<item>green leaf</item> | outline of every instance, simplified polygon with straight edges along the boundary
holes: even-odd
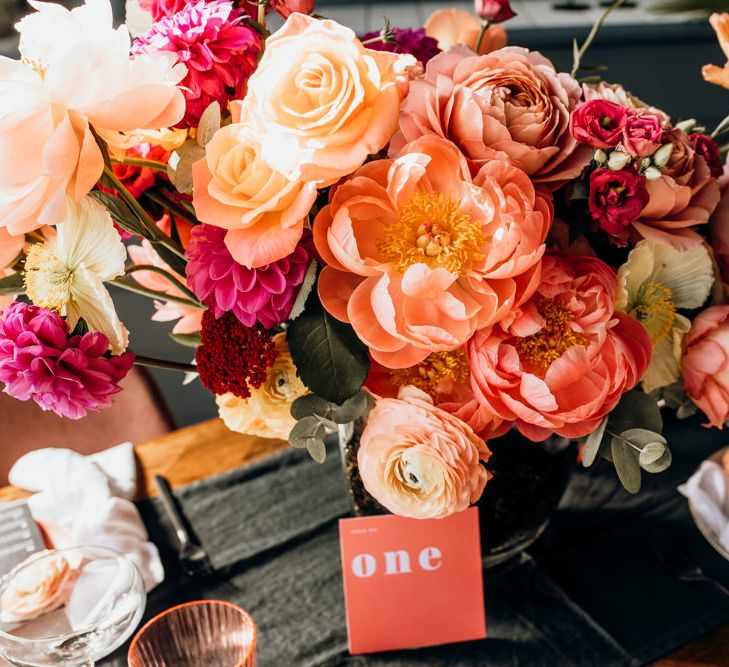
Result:
[[[322,439],[326,434],[326,429],[313,415],[299,420],[289,433],[289,440],[293,446],[297,446],[294,441],[312,438]]]
[[[196,141],[192,140],[187,140],[184,144],[177,149],[173,155],[176,155],[178,159],[174,165],[173,169],[168,169],[168,176],[179,192],[187,194],[192,194],[193,189],[192,170],[192,165],[196,162],[204,157],[205,153],[204,148],[200,147]]]
[[[199,147],[204,148],[208,142],[212,139],[213,135],[220,129],[221,123],[221,110],[218,102],[214,101],[206,108],[200,117],[197,130],[196,141]]]
[[[90,196],[94,198],[108,210],[112,218],[117,225],[129,233],[146,238],[150,238],[150,233],[128,206],[125,202],[110,193],[99,190],[90,191]]]
[[[175,333],[168,333],[171,339],[180,345],[187,347],[196,348],[201,345],[201,337],[200,333],[189,333],[185,334]]]
[[[600,449],[607,424],[609,418],[605,417],[596,430],[587,437],[582,453],[582,463],[584,467],[590,467],[594,462]]]
[[[290,411],[292,416],[297,420],[301,420],[306,417],[316,415],[327,416],[330,414],[333,404],[329,401],[320,397],[315,394],[307,394],[298,398],[292,403]]]
[[[82,336],[89,332],[89,328],[87,322],[83,318],[79,318],[74,328],[69,335],[74,336]]]
[[[639,463],[642,469],[650,473],[660,473],[667,469],[672,464],[672,455],[670,449],[658,442],[654,442],[645,446],[639,456]]]
[[[366,346],[358,339],[351,326],[335,319],[325,311],[320,302],[316,289],[313,289],[309,296],[303,313],[289,324],[287,331],[287,343],[299,376],[303,383],[316,394],[328,400],[341,404],[359,392],[366,379],[369,369],[369,360]]]
[[[330,416],[331,420],[338,424],[346,424],[354,421],[370,411],[374,405],[374,399],[369,392],[363,390],[343,403],[341,406],[334,406]]]
[[[289,320],[294,320],[303,312],[306,302],[316,280],[317,270],[318,265],[316,260],[312,260],[309,266],[291,310],[289,314]]]
[[[635,494],[639,492],[641,484],[641,473],[639,464],[637,454],[630,445],[619,438],[614,437],[611,442],[611,453],[618,477],[625,489],[630,493]]]
[[[159,241],[152,241],[155,250],[160,257],[170,268],[181,276],[185,276],[187,263],[185,259],[182,258]]]
[[[0,295],[12,295],[21,294],[25,291],[23,275],[20,273],[15,273],[0,279]]]
[[[608,430],[614,433],[619,433],[635,428],[641,428],[658,433],[663,431],[663,422],[660,411],[654,398],[649,395],[637,390],[632,390],[625,393],[616,407],[609,415]]]
[[[309,454],[316,462],[322,464],[326,458],[326,448],[323,440],[315,439],[308,439],[306,447]]]

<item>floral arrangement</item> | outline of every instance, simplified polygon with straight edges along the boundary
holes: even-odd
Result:
[[[584,441],[581,461],[611,460],[627,490],[638,492],[642,472],[659,473],[672,461],[658,407],[670,406],[683,417],[698,409],[719,429],[729,417],[729,190],[717,139],[729,131],[729,120],[709,134],[694,120],[675,121],[616,85],[585,76],[584,58],[597,30],[576,51],[572,72],[560,72],[540,53],[508,45],[502,22],[514,15],[506,0],[476,1],[476,14],[440,9],[419,29],[389,27],[358,38],[349,28],[311,14],[314,6],[305,1],[143,0],[128,3],[128,27],[113,28],[109,0],[90,0],[74,10],[31,1],[34,11],[18,23],[21,59],[0,58],[0,379],[7,394],[73,419],[107,407],[134,362],[192,373],[215,395],[221,416],[232,430],[288,439],[322,462],[327,431],[368,415],[357,458],[366,489],[392,513],[421,518],[447,516],[478,500],[488,481],[489,441],[514,428],[535,442],[556,435]],[[174,322],[173,339],[194,349],[194,363],[180,364],[129,352],[146,333],[130,335],[116,313],[109,284],[154,299],[156,321]],[[705,66],[706,80],[729,88],[729,67]],[[729,57],[729,14],[710,19]],[[265,14],[273,9],[286,21],[271,34]]]

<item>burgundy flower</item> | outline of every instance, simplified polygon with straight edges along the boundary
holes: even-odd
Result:
[[[570,132],[577,141],[587,144],[597,149],[605,149],[614,148],[619,142],[628,118],[628,108],[613,103],[602,99],[592,99],[582,104],[572,112],[570,120]]]
[[[628,153],[637,157],[646,157],[651,155],[660,147],[663,134],[663,126],[661,120],[656,114],[648,113],[630,112],[627,117],[622,133],[622,144]]]
[[[621,170],[613,170],[602,168],[595,170],[590,177],[589,210],[594,221],[606,232],[613,237],[622,245],[627,241],[631,224],[639,215],[648,202],[649,196],[645,187],[646,178],[642,176],[632,167],[627,167]]]
[[[374,50],[413,55],[424,65],[432,58],[440,52],[437,40],[426,35],[424,29],[394,28],[395,42],[382,42],[380,31],[373,31],[361,36],[360,40],[366,43],[366,47]]]
[[[40,307],[14,301],[2,315],[0,322],[0,382],[5,383],[5,393],[19,400],[33,400],[44,410],[50,410],[63,417],[78,419],[86,416],[88,410],[98,410],[110,407],[112,403],[111,396],[121,390],[118,383],[124,378],[133,365],[134,355],[129,352],[119,356],[108,355],[109,341],[105,335],[97,331],[90,331],[82,335],[69,336],[69,329],[65,320],[55,313]]]
[[[517,15],[510,6],[509,0],[474,0],[474,9],[477,15],[491,23],[500,23],[512,18]]]
[[[710,170],[711,176],[715,178],[723,176],[724,166],[721,159],[720,150],[716,141],[706,134],[694,133],[689,136],[694,145],[697,154],[703,156]]]

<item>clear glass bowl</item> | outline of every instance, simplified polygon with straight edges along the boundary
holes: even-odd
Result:
[[[20,667],[45,667],[49,666],[86,667],[110,654],[126,641],[140,622],[146,603],[145,587],[140,572],[126,556],[107,548],[86,546],[44,552],[22,564],[0,580],[0,600],[4,600],[0,622],[0,655],[13,665]],[[7,616],[17,610],[11,603],[19,597],[12,594],[21,581],[24,588],[39,586],[43,592],[29,595],[31,602],[42,606],[42,600],[54,586],[51,575],[41,586],[42,573],[52,571],[53,567],[61,557],[74,573],[65,579],[68,593],[62,606],[48,611],[35,618],[19,620]]]
[[[247,612],[232,603],[222,601],[207,600],[183,604],[172,608],[150,620],[137,634],[131,644],[128,655],[128,667],[200,667],[204,666],[227,667],[254,667],[256,659],[256,643],[257,633],[255,623]]]

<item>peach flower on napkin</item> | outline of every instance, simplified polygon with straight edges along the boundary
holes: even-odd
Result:
[[[319,20],[295,12],[287,20],[283,27],[266,40],[266,49],[255,72],[248,81],[248,90],[243,105],[243,118],[249,120],[263,148],[262,158],[274,169],[283,173],[291,180],[315,181],[327,185],[350,173],[363,164],[369,154],[376,153],[386,145],[396,128],[400,102],[407,91],[409,72],[417,63],[413,56],[371,50],[364,47],[351,30],[330,20]]]
[[[31,620],[63,606],[67,601],[78,573],[62,555],[46,557],[49,552],[42,552],[32,556],[14,569],[9,575],[10,580],[0,599],[0,622],[9,623]],[[41,561],[40,556],[44,557]]]
[[[439,48],[444,51],[455,45],[466,45],[475,51],[481,28],[481,21],[473,14],[460,9],[438,9],[426,20],[424,27],[426,35],[437,40]],[[505,29],[498,25],[490,25],[482,38],[479,53],[484,54],[500,49],[507,45],[507,34]]]
[[[386,508],[397,515],[418,519],[441,518],[466,509],[480,498],[490,474],[481,463],[489,460],[490,452],[483,441],[461,420],[434,406],[430,397],[416,387],[406,386],[401,389],[398,398],[380,398],[370,414],[361,438],[358,454],[358,464],[362,480],[367,491]]]
[[[543,55],[518,47],[509,47],[481,56],[462,45],[440,54],[429,61],[424,77],[413,81],[408,95],[402,105],[398,131],[391,142],[390,156],[399,156],[407,143],[425,134],[432,134],[452,140],[466,157],[473,173],[491,159],[505,159],[526,172],[536,181],[556,185],[578,176],[590,161],[592,151],[572,138],[569,129],[570,112],[580,103],[582,92],[578,83],[569,74],[559,73]]]
[[[526,174],[503,160],[490,161],[471,179],[465,160],[452,143],[428,134],[404,148],[399,159],[383,159],[366,164],[335,189],[330,203],[318,213],[314,226],[314,240],[325,265],[319,280],[319,292],[323,305],[335,317],[351,324],[376,361],[390,368],[406,368],[424,360],[430,353],[450,351],[462,346],[477,329],[498,321],[531,295],[538,282],[540,261],[552,215],[550,202],[536,190]]]

